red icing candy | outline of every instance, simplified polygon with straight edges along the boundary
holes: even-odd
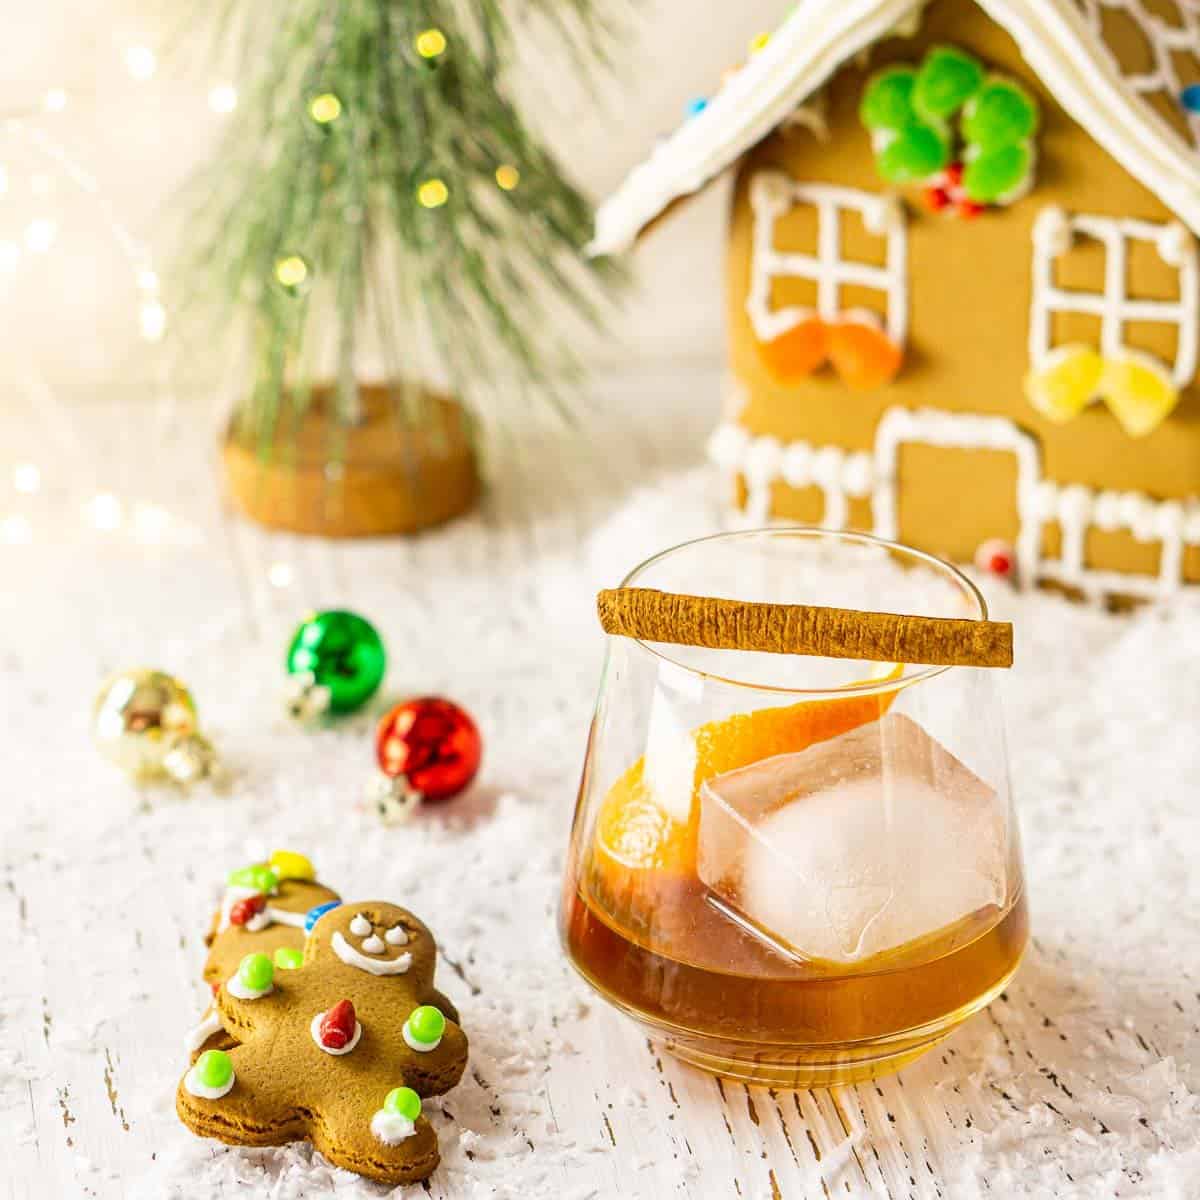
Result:
[[[319,1026],[320,1041],[323,1045],[332,1049],[342,1049],[352,1040],[356,1027],[356,1016],[353,1004],[350,1000],[344,999],[339,1001],[324,1014]]]
[[[229,921],[231,925],[240,926],[247,924],[252,918],[262,912],[266,905],[266,899],[261,893],[237,900],[231,907],[229,913]]]

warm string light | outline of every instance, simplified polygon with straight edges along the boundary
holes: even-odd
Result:
[[[146,81],[153,77],[157,69],[157,59],[155,54],[149,47],[142,45],[133,45],[126,48],[124,55],[126,66],[130,74],[139,81]]]
[[[414,40],[415,49],[422,58],[431,59],[439,57],[447,49],[447,40],[442,30],[431,28],[418,33]]]
[[[41,472],[35,463],[20,463],[13,470],[13,486],[16,491],[28,495],[36,493],[41,487]]]
[[[298,254],[291,254],[278,258],[275,265],[275,277],[282,286],[289,289],[295,289],[304,284],[309,275],[309,268],[304,259]]]
[[[510,164],[502,164],[495,170],[495,181],[500,188],[505,191],[511,191],[517,187],[520,180],[520,172],[516,167]]]
[[[439,178],[430,178],[420,184],[417,190],[417,199],[422,206],[428,209],[438,208],[445,204],[449,197],[449,190],[444,181]]]
[[[275,562],[268,568],[268,579],[272,586],[282,589],[290,586],[293,581],[294,575],[292,567],[287,562]]]
[[[342,113],[342,105],[338,97],[332,93],[324,93],[313,98],[309,105],[309,113],[312,119],[319,124],[329,124],[336,120]]]
[[[208,104],[211,110],[219,114],[228,114],[236,108],[238,97],[237,90],[232,84],[224,83],[212,86],[208,94]]]

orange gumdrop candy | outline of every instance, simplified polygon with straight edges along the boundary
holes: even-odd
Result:
[[[792,327],[769,342],[759,343],[760,354],[772,377],[781,382],[792,382],[804,378],[823,364],[828,355],[828,328],[819,317],[813,316]]]
[[[620,919],[638,928],[655,924],[654,904],[682,880],[696,877],[701,786],[713,777],[776,755],[798,751],[881,718],[896,693],[877,695],[839,697],[741,713],[703,725],[691,733],[695,754],[689,796],[658,800],[645,776],[645,757],[638,759],[614,784],[601,803],[585,868],[590,890]],[[689,815],[685,823],[670,814],[682,812],[681,799]]]
[[[886,384],[897,374],[902,362],[902,350],[885,334],[866,322],[845,321],[829,329],[829,358],[842,381],[849,387],[856,390],[866,390]]]

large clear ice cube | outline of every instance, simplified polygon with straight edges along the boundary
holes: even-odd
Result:
[[[909,717],[891,713],[880,720],[796,753],[776,756],[711,779],[701,791],[698,871],[702,882],[752,930],[800,957],[852,963],[933,933],[987,906],[1002,906],[1006,896],[1007,798],[1002,798]]]

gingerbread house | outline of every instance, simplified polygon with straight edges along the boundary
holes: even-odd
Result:
[[[1200,0],[803,0],[787,20],[665,139],[598,212],[594,250],[620,252],[675,203],[735,167],[727,272],[730,379],[725,415],[711,442],[712,457],[731,476],[733,500],[745,522],[787,521],[871,530],[965,562],[986,546],[1010,547],[1021,583],[1055,582],[1081,594],[1161,597],[1200,581],[1200,390],[1196,379],[1200,308]]]

